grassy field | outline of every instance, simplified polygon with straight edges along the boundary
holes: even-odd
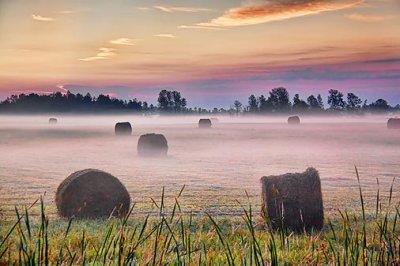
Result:
[[[47,217],[45,205],[41,197],[33,204],[24,208],[15,209],[15,221],[3,222],[0,231],[0,262],[4,264],[43,265],[210,265],[400,265],[400,206],[398,202],[393,202],[392,187],[388,198],[384,201],[377,190],[375,211],[366,211],[361,186],[359,190],[360,202],[358,212],[338,211],[338,216],[326,217],[324,229],[320,232],[296,234],[284,228],[274,232],[269,229],[268,218],[259,216],[259,211],[252,208],[250,204],[237,203],[242,209],[242,217],[214,217],[210,215],[194,215],[183,210],[180,204],[180,198],[184,192],[184,188],[176,195],[174,204],[165,204],[164,199],[164,190],[159,200],[153,200],[153,204],[158,212],[157,216],[136,217],[134,205],[129,213],[124,219],[92,220],[51,220]],[[31,217],[29,213],[39,207],[40,216]]]

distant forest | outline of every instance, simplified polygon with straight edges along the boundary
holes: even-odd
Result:
[[[89,94],[83,95],[79,93],[75,94],[69,92],[65,93],[57,92],[52,94],[40,95],[35,93],[27,94],[12,95],[0,103],[0,113],[107,113],[124,112],[150,114],[156,113],[175,114],[204,114],[208,113],[217,114],[239,115],[252,114],[269,114],[292,113],[304,114],[308,113],[312,114],[345,113],[353,114],[374,113],[400,112],[400,105],[390,106],[385,99],[379,99],[374,102],[370,103],[362,99],[353,93],[344,94],[337,90],[330,90],[328,94],[327,103],[326,107],[321,95],[310,95],[305,99],[301,99],[299,94],[295,94],[292,101],[286,88],[281,87],[272,89],[268,95],[250,95],[246,104],[236,100],[229,109],[219,108],[208,109],[200,108],[188,108],[186,99],[182,97],[180,92],[164,90],[160,91],[157,101],[157,105],[149,104],[145,101],[141,101],[137,99],[125,100],[114,98],[102,94],[95,98]]]

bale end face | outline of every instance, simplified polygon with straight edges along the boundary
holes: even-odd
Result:
[[[400,129],[400,118],[390,118],[387,123],[387,128],[390,129]]]
[[[130,206],[130,197],[128,192],[122,183],[115,177],[105,172],[94,169],[86,169],[72,174],[63,181],[59,186],[56,193],[56,203],[59,215],[68,218],[74,217],[79,218],[107,218],[111,216],[119,217],[123,217],[128,213]]]
[[[156,134],[152,133],[153,134],[147,134],[140,136],[140,137],[138,141],[137,151],[139,156],[144,157],[162,157],[167,156],[168,150],[168,144],[167,140],[164,135],[160,134]]]
[[[317,170],[313,168],[309,168],[303,173],[291,173],[279,176],[269,176],[261,178],[262,188],[262,210],[269,219],[271,223],[271,227],[275,230],[283,228],[287,228],[297,232],[308,231],[315,229],[319,230],[323,228],[324,219],[323,204],[320,178]]]
[[[128,122],[120,122],[115,125],[115,135],[123,136],[124,135],[131,135],[132,133],[132,127],[130,123]]]
[[[212,123],[210,119],[200,119],[198,124],[199,126],[199,128],[210,128],[212,127]]]
[[[288,118],[288,124],[292,125],[296,125],[300,124],[300,118],[297,116],[292,116]]]

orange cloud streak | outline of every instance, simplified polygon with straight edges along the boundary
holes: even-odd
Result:
[[[363,2],[365,0],[306,0],[296,1],[274,0],[272,1],[262,1],[262,3],[244,6],[230,9],[221,16],[207,23],[202,23],[196,24],[197,26],[214,27],[225,27],[249,25],[259,24],[273,21],[282,20],[309,15],[321,13],[322,12],[338,10],[348,8]]]

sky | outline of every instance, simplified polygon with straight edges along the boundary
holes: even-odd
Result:
[[[18,93],[50,93],[55,91],[88,92],[96,95],[101,93],[124,99],[133,98],[155,103],[160,89],[180,90],[190,106],[213,107],[228,107],[237,99],[246,104],[249,94],[261,95],[276,87],[286,87],[292,96],[298,92],[303,99],[312,94],[320,94],[326,97],[328,89],[337,89],[346,93],[351,91],[370,101],[385,97],[392,105],[400,102],[400,0],[179,0],[57,0],[0,0],[0,99]]]

